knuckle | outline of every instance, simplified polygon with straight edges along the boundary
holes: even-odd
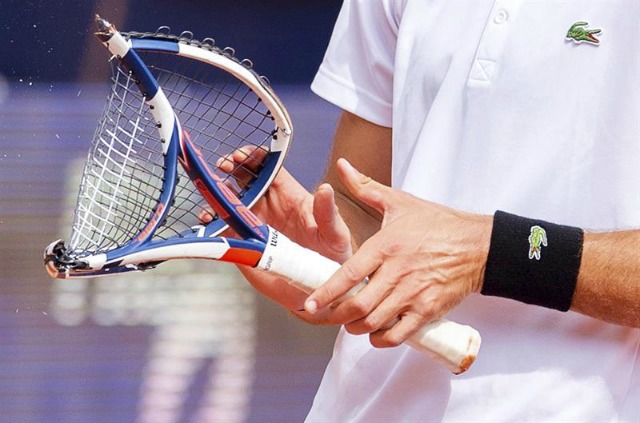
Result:
[[[327,304],[332,310],[340,304],[338,300],[340,296],[340,287],[335,284],[327,283],[316,290],[313,294],[314,298],[322,305]],[[330,304],[326,303],[330,302]]]
[[[324,301],[335,297],[335,290],[330,284],[326,284],[316,290],[313,294],[314,297],[317,302],[324,303]],[[331,302],[330,307],[334,308],[337,304]]]
[[[358,318],[366,315],[370,311],[370,307],[368,303],[362,299],[355,297],[350,301],[349,306],[349,310],[352,315],[358,316]]]
[[[440,302],[435,299],[431,299],[424,302],[418,313],[424,321],[429,321],[434,319],[441,314],[442,306]]]
[[[384,343],[385,343],[386,347],[396,347],[400,345],[401,345],[404,340],[400,335],[392,331],[391,332],[387,332],[382,338]]]
[[[371,345],[376,348],[385,348],[386,345],[385,344],[380,337],[375,335],[376,334],[370,334],[370,337],[369,335]]]
[[[398,346],[402,344],[402,338],[392,332],[386,332],[382,334],[370,334],[370,340],[371,344],[376,348],[393,348]]]
[[[342,270],[347,279],[352,282],[359,282],[360,280],[359,274],[357,270],[353,266],[348,263],[346,263],[342,266]]]
[[[399,242],[391,240],[383,246],[381,248],[381,253],[386,257],[392,257],[397,255],[401,252],[403,247]]]
[[[360,335],[364,334],[368,332],[361,327],[355,324],[347,324],[346,326],[345,324],[345,329],[349,334],[354,335]]]
[[[372,332],[377,330],[380,329],[381,325],[380,321],[377,317],[372,315],[368,315],[363,319],[362,324],[363,327],[366,332]]]

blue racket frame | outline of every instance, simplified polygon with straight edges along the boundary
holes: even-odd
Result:
[[[161,133],[168,134],[167,128],[171,128],[170,135],[163,138],[165,175],[160,197],[146,225],[127,243],[107,252],[77,259],[72,262],[63,257],[67,253],[62,240],[51,243],[45,252],[46,269],[55,278],[91,277],[151,268],[176,255],[176,248],[186,248],[185,256],[196,258],[208,258],[253,266],[257,265],[264,251],[269,234],[269,228],[254,215],[249,209],[262,194],[275,175],[283,159],[284,151],[268,151],[262,163],[262,170],[240,200],[210,168],[201,153],[191,141],[188,133],[184,130],[157,81],[138,53],[148,51],[170,54],[179,54],[181,44],[179,38],[159,37],[125,39],[107,21],[96,35],[112,51],[111,43],[128,43],[119,47],[125,54],[115,54],[123,69],[132,74],[141,93],[156,119]],[[207,224],[200,225],[169,239],[153,240],[154,234],[168,215],[175,193],[178,173],[179,162],[201,194],[221,219],[215,219]],[[242,239],[216,236],[229,225]],[[154,257],[146,262],[144,257]]]

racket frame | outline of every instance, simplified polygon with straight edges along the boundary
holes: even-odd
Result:
[[[51,276],[58,278],[91,277],[151,268],[162,262],[175,257],[213,259],[256,266],[262,256],[271,229],[248,210],[266,191],[283,163],[293,131],[290,117],[281,102],[262,77],[232,56],[229,50],[221,50],[211,44],[160,33],[151,34],[129,33],[127,38],[112,25],[96,17],[100,30],[95,34],[120,63],[123,69],[132,75],[156,123],[161,138],[165,170],[160,197],[147,222],[130,241],[109,251],[75,258],[66,248],[62,240],[53,241],[45,251],[46,269]],[[209,167],[201,152],[191,141],[189,134],[184,130],[169,101],[149,69],[140,57],[139,52],[149,52],[178,55],[217,67],[231,74],[252,90],[268,108],[275,123],[270,150],[261,164],[262,170],[240,200]],[[153,241],[153,237],[168,215],[176,190],[179,162],[207,202],[221,218],[206,225],[197,225],[175,237]],[[229,225],[242,239],[217,236]]]

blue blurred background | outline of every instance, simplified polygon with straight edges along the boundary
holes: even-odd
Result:
[[[0,289],[0,422],[293,422],[303,420],[332,349],[335,328],[310,327],[289,317],[286,312],[254,293],[230,265],[183,261],[135,276],[82,281],[51,281],[42,267],[42,250],[54,239],[67,237],[81,166],[106,98],[107,54],[93,36],[93,15],[98,12],[123,30],[154,31],[158,26],[168,25],[174,33],[190,30],[198,40],[212,36],[220,46],[234,46],[238,57],[252,59],[258,72],[268,77],[292,115],[295,129],[294,142],[286,167],[310,189],[322,176],[338,111],[312,94],[308,88],[326,47],[341,2],[335,0],[260,0],[158,1],[2,0],[0,7]]]

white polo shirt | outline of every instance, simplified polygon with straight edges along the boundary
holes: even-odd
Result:
[[[338,19],[329,48],[311,88],[323,98],[376,124],[393,127],[393,185],[420,197],[472,212],[491,214],[497,209],[594,230],[640,228],[640,1],[458,1],[346,1]],[[472,422],[529,421],[640,422],[640,330],[609,324],[572,312],[565,313],[477,294],[473,295],[448,315],[451,319],[475,326],[482,334],[483,342],[478,359],[467,373],[455,377],[425,356],[405,346],[386,350],[371,347],[366,336],[351,336],[342,330],[307,421],[312,422]],[[570,26],[581,20],[581,30],[601,29],[598,45],[565,39]]]

